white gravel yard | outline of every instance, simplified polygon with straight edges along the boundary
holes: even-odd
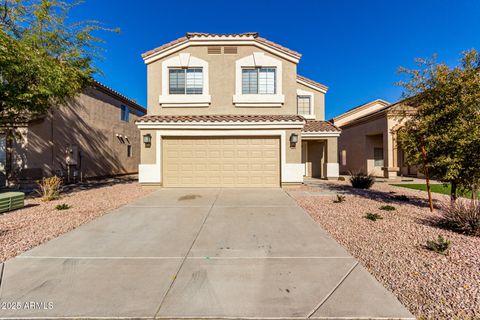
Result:
[[[333,203],[334,196],[306,196],[296,192],[294,196],[299,204],[324,228],[368,269],[387,288],[392,291],[405,306],[419,318],[436,319],[480,319],[480,238],[463,235],[436,227],[431,221],[439,217],[438,212],[430,214],[426,202],[426,192],[391,186],[386,183],[376,183],[369,191],[362,191],[351,188],[348,182],[326,182],[322,187],[339,191],[346,191],[346,201],[342,203]],[[428,251],[425,246],[427,241],[436,239],[439,234],[451,240],[452,246],[447,256]],[[320,189],[312,186],[290,187],[286,191],[309,191],[313,194]],[[383,218],[374,222],[363,217],[368,212],[380,214]],[[391,199],[393,194],[408,196],[411,200],[407,202],[402,202]],[[433,194],[437,205],[449,199],[446,195]],[[395,211],[380,211],[379,207],[386,204],[396,207]]]
[[[130,181],[122,181],[122,183],[109,183],[105,185],[100,184],[92,188],[75,189],[70,192],[62,194],[60,199],[48,202],[43,202],[38,198],[27,198],[25,202],[27,207],[0,215],[0,262],[4,261],[47,241],[71,230],[133,200],[146,195],[151,191],[143,189],[138,183]],[[56,210],[54,206],[64,203],[70,205],[71,209],[63,210]]]

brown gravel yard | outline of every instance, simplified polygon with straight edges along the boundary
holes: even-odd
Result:
[[[151,191],[143,189],[137,182],[123,180],[119,183],[111,183],[96,185],[92,187],[78,188],[62,195],[60,199],[48,202],[43,202],[38,198],[27,198],[25,202],[27,208],[0,214],[0,262],[4,261],[47,241],[71,230],[133,200],[144,196]],[[56,210],[55,206],[65,203],[72,207],[67,210]]]
[[[347,182],[327,182],[321,187],[338,191],[346,191],[346,201],[342,203],[333,203],[334,195],[326,196],[295,196],[299,204],[323,227],[370,271],[385,287],[394,292],[400,301],[417,317],[431,319],[480,319],[480,238],[463,235],[436,227],[431,221],[438,218],[438,212],[431,215],[425,202],[426,192],[391,186],[386,183],[376,183],[371,190],[363,191],[352,189]],[[436,239],[439,234],[451,240],[452,246],[447,256],[428,251],[425,247],[426,241]],[[364,218],[366,212],[379,213],[384,218],[375,222]],[[406,194],[411,200],[407,202],[400,202],[392,199],[392,194]],[[446,195],[433,194],[437,206],[449,199]],[[286,191],[301,190],[312,192],[320,190],[313,186],[303,186],[295,189],[290,188]],[[394,205],[396,211],[383,211],[378,208],[384,204]]]

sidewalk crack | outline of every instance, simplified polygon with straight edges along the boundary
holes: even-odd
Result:
[[[313,314],[325,303],[340,286],[351,273],[357,266],[359,263],[357,260],[354,264],[340,280],[334,287],[321,301],[307,316],[308,317],[305,318],[310,319]]]
[[[190,246],[187,252],[183,258],[178,269],[175,274],[173,278],[173,280],[165,293],[162,298],[153,318],[156,319],[167,296],[173,287],[174,284],[184,264],[199,236],[204,227],[205,224],[212,211],[214,206],[217,201],[219,196],[222,191],[222,189],[220,189],[215,198],[201,225],[195,236],[195,237]]]

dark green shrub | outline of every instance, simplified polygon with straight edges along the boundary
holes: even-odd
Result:
[[[375,180],[375,178],[370,174],[366,175],[360,172],[358,173],[351,173],[350,180],[352,187],[360,189],[370,189],[373,184],[374,184]]]
[[[393,211],[397,209],[393,206],[389,205],[384,205],[382,206],[378,209],[388,211]]]
[[[451,244],[450,240],[443,238],[440,234],[437,239],[438,240],[428,240],[427,243],[427,248],[430,250],[440,254],[447,254]]]
[[[336,199],[332,202],[337,203],[341,203],[346,201],[346,197],[343,195],[337,194],[336,197]]]
[[[57,211],[58,210],[66,210],[70,208],[71,208],[70,205],[63,203],[64,204],[60,204],[55,207]]]
[[[480,201],[476,200],[471,200],[457,199],[455,202],[443,207],[441,211],[442,217],[440,223],[445,227],[452,230],[472,235],[480,235]]]
[[[384,219],[380,215],[376,213],[372,213],[368,212],[370,213],[366,213],[365,218],[372,221],[375,221],[379,219]]]
[[[394,195],[393,198],[394,199],[398,201],[400,201],[407,202],[411,200],[405,195]]]

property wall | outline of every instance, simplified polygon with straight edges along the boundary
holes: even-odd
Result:
[[[77,163],[84,177],[102,176],[137,172],[140,159],[140,138],[139,131],[134,123],[138,117],[136,110],[132,108],[128,123],[121,120],[121,105],[128,105],[103,92],[93,89],[88,89],[70,103],[57,109],[51,110],[47,117],[42,120],[31,123],[21,138],[17,139],[15,146],[15,157],[17,166],[26,178],[35,178],[28,175],[38,176],[39,172],[44,175],[61,174],[66,172],[66,165],[67,147],[73,147],[74,153],[77,158]],[[127,156],[127,145],[132,146],[132,157]]]
[[[346,165],[343,164],[344,159],[340,159],[340,174],[347,174],[351,171],[361,171],[365,173],[369,173],[369,169],[367,166],[368,161],[373,159],[373,148],[371,154],[367,152],[367,148],[370,149],[370,145],[367,146],[367,136],[380,134],[384,136],[384,140],[385,144],[387,140],[388,127],[386,115],[379,118],[357,124],[341,127],[342,131],[338,141],[338,153],[342,154],[346,153]],[[385,163],[388,163],[388,155],[385,155],[387,148],[384,144],[384,158]]]
[[[252,115],[259,114],[265,115],[278,114],[297,114],[296,90],[298,86],[296,81],[297,69],[296,64],[280,57],[271,54],[257,47],[249,45],[250,46],[238,46],[237,54],[207,54],[207,46],[191,46],[147,65],[148,114],[181,115],[228,114],[248,114]],[[253,54],[255,52],[263,52],[267,56],[273,57],[282,62],[282,79],[283,87],[282,94],[285,95],[285,102],[282,107],[236,107],[233,103],[233,96],[235,93],[235,62],[239,59]],[[199,58],[208,62],[209,74],[209,93],[211,96],[211,103],[209,107],[161,107],[159,103],[159,98],[162,92],[162,62],[181,53],[189,53],[194,57]]]

